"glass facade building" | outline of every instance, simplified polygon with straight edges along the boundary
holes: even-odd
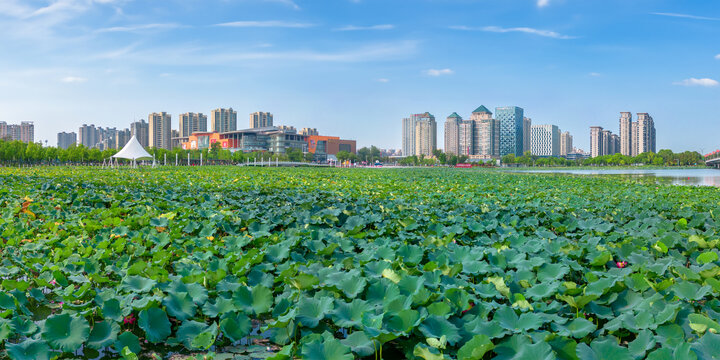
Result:
[[[516,156],[523,156],[523,137],[524,139],[523,128],[524,111],[522,108],[514,106],[509,106],[507,107],[497,107],[495,115],[497,120],[500,124],[500,141],[499,148],[501,157],[509,154],[513,154]]]

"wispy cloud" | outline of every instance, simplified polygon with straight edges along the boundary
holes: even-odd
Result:
[[[603,75],[601,74],[596,72],[593,72],[589,73],[589,76],[594,77],[599,77]]]
[[[74,76],[67,76],[61,79],[61,81],[65,83],[83,83],[87,81],[87,78],[80,77]]]
[[[548,6],[550,4],[550,0],[538,0],[537,2],[537,6],[541,8],[544,7]]]
[[[720,54],[719,54],[715,56],[715,59],[720,60]]]
[[[720,82],[713,79],[707,78],[703,78],[699,79],[695,78],[690,78],[674,83],[675,85],[688,86],[712,87],[720,85]]]
[[[335,29],[337,31],[353,31],[376,30],[391,30],[395,28],[395,26],[390,24],[385,24],[381,25],[363,26],[358,26],[350,25]]]
[[[449,75],[454,74],[454,71],[448,68],[444,68],[446,69],[433,69],[425,70],[424,73],[429,76],[437,77],[445,75]]]
[[[140,25],[120,26],[116,27],[102,28],[95,31],[99,33],[120,32],[136,32],[148,30],[162,30],[178,28],[179,26],[178,24],[170,23],[157,23],[153,24],[144,24]]]
[[[299,5],[296,2],[292,0],[263,0],[266,2],[270,2],[283,4],[288,6],[291,7],[296,10],[300,10],[301,9]]]
[[[390,80],[386,78],[379,78],[381,79],[377,79],[376,81],[382,83],[388,83]]]
[[[707,17],[703,16],[690,15],[690,14],[675,13],[653,12],[652,15],[683,18],[689,19],[700,20],[716,21],[720,21],[720,18]]]
[[[506,33],[517,32],[524,33],[546,37],[558,39],[574,39],[577,37],[565,35],[553,31],[537,29],[528,27],[522,27],[504,28],[496,26],[475,27],[461,26],[451,26],[450,28],[455,30],[472,31],[479,31],[499,33]]]
[[[350,62],[389,61],[410,56],[417,51],[417,41],[400,41],[399,42],[377,43],[337,50],[321,50],[249,51],[245,50],[229,51],[212,47],[196,46],[189,44],[181,44],[160,48],[134,49],[133,46],[94,56],[98,58],[108,58],[127,63],[131,63],[159,65],[199,66],[231,64],[235,65],[241,62],[264,61],[321,62]],[[163,57],[151,56],[159,51],[168,55]]]
[[[307,28],[315,26],[314,24],[306,23],[293,22],[283,21],[236,21],[234,22],[230,22],[217,24],[214,26],[227,27],[232,27],[249,28],[253,27],[266,28]]]

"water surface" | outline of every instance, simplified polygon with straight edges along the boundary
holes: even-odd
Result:
[[[678,185],[703,186],[709,186],[720,187],[720,170],[714,169],[659,169],[655,170],[647,169],[583,169],[579,170],[565,169],[552,169],[550,170],[517,170],[518,172],[541,173],[574,174],[572,175],[611,175],[629,178],[642,178],[655,179],[658,183]]]

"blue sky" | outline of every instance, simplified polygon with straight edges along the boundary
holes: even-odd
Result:
[[[84,123],[122,128],[153,111],[171,112],[175,128],[178,113],[209,111],[222,106],[238,109],[239,127],[246,127],[249,112],[273,111],[276,124],[318,128],[324,134],[357,139],[360,146],[376,145],[383,148],[400,148],[401,119],[412,113],[430,111],[438,120],[438,147],[442,147],[443,121],[454,111],[467,118],[475,107],[521,106],[535,124],[555,124],[574,135],[576,146],[588,150],[590,125],[600,125],[617,133],[620,111],[648,112],[655,118],[659,149],[711,151],[720,147],[720,2],[701,0],[244,0],[0,0],[0,122],[36,121],[36,138],[55,144],[57,131],[75,131]]]

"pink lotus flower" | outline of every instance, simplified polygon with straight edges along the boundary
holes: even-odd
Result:
[[[51,285],[55,286],[57,283],[55,279],[52,279],[50,282]]]
[[[619,268],[624,268],[629,264],[625,261],[618,261],[620,262],[616,262],[616,266]]]
[[[133,325],[136,321],[137,319],[133,316],[135,315],[131,314],[125,317],[124,317],[123,321],[124,325]]]

